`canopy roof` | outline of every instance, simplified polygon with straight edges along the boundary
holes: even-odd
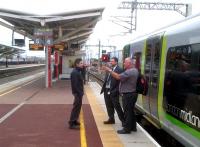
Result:
[[[6,9],[0,9],[0,18],[10,23],[10,24],[0,21],[0,25],[4,26],[31,39],[35,39],[34,33],[34,29],[41,28],[53,29],[53,42],[54,44],[58,44],[62,42],[68,43],[70,44],[75,42],[75,43],[80,45],[86,42],[89,36],[93,31],[94,28],[96,24],[100,19],[102,15],[104,8],[95,8],[97,9],[93,9],[78,11],[71,12],[58,14],[47,15],[43,16],[16,11],[14,11]]]
[[[14,47],[1,44],[0,45],[0,58],[5,58],[7,56],[8,57],[9,56],[18,55],[25,52],[25,50]]]

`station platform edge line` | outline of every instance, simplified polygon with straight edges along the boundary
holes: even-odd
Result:
[[[120,139],[116,133],[116,132],[112,126],[113,125],[104,125],[102,121],[106,119],[106,117],[105,113],[97,101],[96,97],[89,85],[86,85],[85,88],[85,92],[87,97],[92,110],[93,115],[101,138],[103,146],[106,147],[124,147],[124,146]]]
[[[123,146],[130,147],[134,146],[143,147],[161,147],[141,126],[137,123],[138,130],[137,133],[133,133],[126,135],[120,135],[116,133],[116,130],[121,129],[120,122],[116,114],[116,125],[104,125],[102,121],[107,119],[106,112],[106,110],[103,96],[101,94],[100,96],[100,91],[101,87],[98,83],[94,82],[88,82],[88,85],[86,86],[85,87],[87,97],[93,113],[93,115],[95,119],[99,133],[102,139],[103,145],[108,145],[108,147],[113,146]],[[106,132],[106,128],[108,127],[112,130],[112,134],[113,136],[117,136],[115,139],[117,138],[120,143],[112,144],[111,143],[113,142],[108,141],[108,136],[103,133]],[[104,142],[104,137],[106,142],[107,141],[109,142],[105,143]],[[90,90],[90,92],[88,95],[88,90]],[[99,114],[98,112],[99,110]]]

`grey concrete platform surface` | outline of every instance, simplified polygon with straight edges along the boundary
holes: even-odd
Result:
[[[160,147],[160,145],[150,136],[148,134],[138,123],[137,128],[138,132],[133,132],[130,134],[118,134],[119,137],[122,143],[125,147]],[[34,79],[41,78],[39,77],[44,76],[44,72],[41,72],[36,74],[22,78],[8,83],[0,84],[0,93],[16,86],[22,85],[22,84]],[[100,91],[101,89],[100,85],[95,82],[88,82],[88,86],[91,88],[93,93],[94,93],[98,103],[103,110],[106,115],[106,111],[103,95],[100,95]],[[114,132],[115,132],[119,129],[121,129],[121,124],[116,114],[115,116],[116,120],[116,124],[112,125]],[[34,103],[33,99],[31,102]],[[46,97],[43,95],[42,95],[42,97]],[[50,102],[48,98],[48,103]],[[42,99],[45,100],[44,98]],[[103,124],[103,119],[102,122]],[[35,100],[37,100],[36,98]],[[41,101],[40,103],[42,103]],[[93,115],[95,115],[94,113]]]
[[[118,135],[125,147],[160,147],[160,145],[144,130],[138,123],[137,126],[137,132],[133,132],[130,134],[118,134]],[[88,82],[89,85],[92,89],[96,96],[97,100],[101,106],[105,113],[107,113],[103,95],[104,94],[100,95],[101,86],[98,83],[94,82]],[[115,114],[116,122],[113,126],[113,130],[114,128],[116,131],[122,128],[121,125],[121,123],[116,113]],[[103,124],[103,121],[102,122]]]

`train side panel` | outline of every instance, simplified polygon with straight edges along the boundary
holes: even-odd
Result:
[[[197,16],[172,26],[146,36],[134,41],[129,45],[130,51],[129,55],[136,60],[136,67],[147,77],[149,85],[149,91],[147,95],[148,96],[138,95],[137,107],[144,112],[146,112],[148,118],[154,123],[161,125],[162,128],[186,146],[200,146],[200,16]]]
[[[200,82],[200,17],[198,17],[169,28],[166,32],[165,37],[163,44],[162,65],[161,70],[164,75],[164,79],[160,78],[159,102],[160,100],[159,111],[159,117],[163,128],[178,140],[186,146],[200,146]]]

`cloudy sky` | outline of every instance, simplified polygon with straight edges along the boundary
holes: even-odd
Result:
[[[138,10],[137,26],[137,30],[127,34],[122,33],[127,31],[127,30],[111,22],[111,16],[116,16],[120,14],[124,14],[125,13],[130,14],[130,12],[122,12],[121,10],[117,10],[118,6],[122,0],[55,0],[57,1],[49,0],[1,0],[0,7],[1,8],[20,11],[37,14],[42,15],[80,10],[94,8],[105,7],[102,19],[97,25],[93,34],[89,37],[91,38],[88,44],[98,44],[98,40],[101,40],[102,43],[106,45],[116,45],[120,50],[123,45],[133,39],[138,36],[152,31],[184,18],[184,17],[176,12],[170,11],[150,11]],[[163,2],[192,3],[192,14],[196,14],[196,13],[200,12],[200,0],[139,0],[137,1],[152,2]],[[9,45],[11,42],[11,31],[9,31],[3,27],[0,27],[0,33],[5,35],[1,35],[0,39],[0,43]],[[34,55],[31,51],[26,53],[29,54]],[[123,0],[128,1],[130,0]]]

